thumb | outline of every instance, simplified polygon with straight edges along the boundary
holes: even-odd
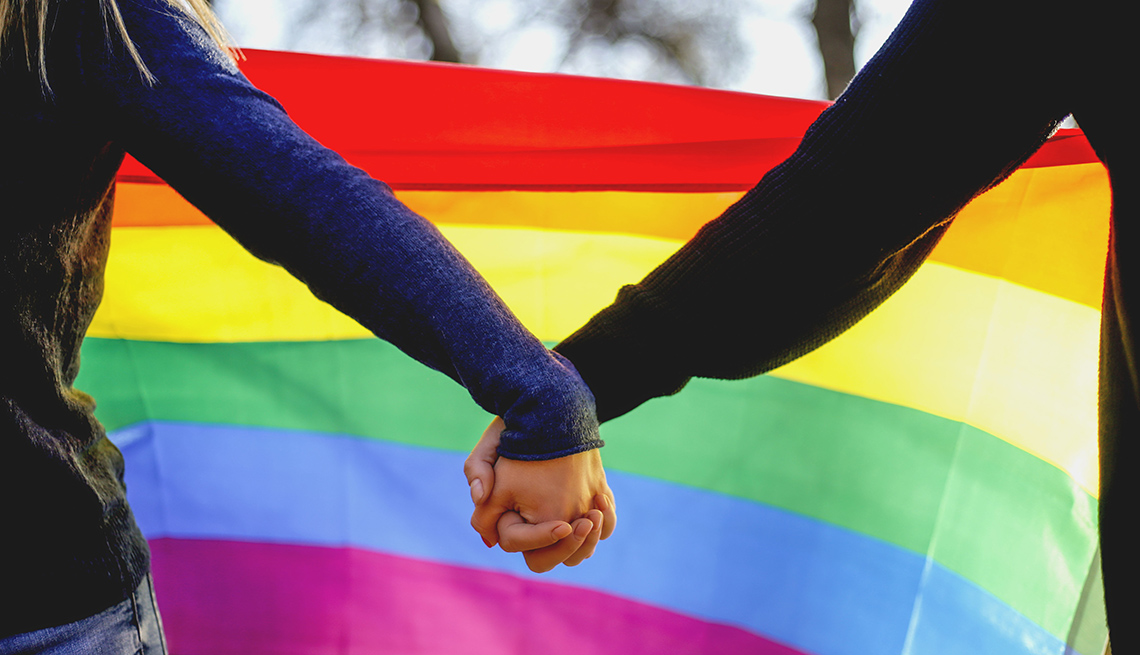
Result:
[[[464,471],[470,490],[472,501],[477,506],[489,498],[494,487],[494,465],[498,458],[497,448],[499,443],[499,435],[505,426],[500,418],[496,418],[485,431],[464,463]]]

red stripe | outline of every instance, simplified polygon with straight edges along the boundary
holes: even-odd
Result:
[[[749,190],[767,171],[791,155],[800,141],[789,137],[690,144],[670,144],[604,149],[521,152],[439,152],[375,152],[353,148],[340,151],[349,161],[397,190],[479,191],[516,190],[545,191],[631,191],[685,193],[740,192]],[[1066,134],[1049,142],[1022,167],[1027,168],[1047,167],[1098,161],[1083,134]],[[122,182],[162,184],[160,179],[132,158],[127,159],[118,177]]]
[[[799,144],[798,138],[772,138],[711,142],[552,150],[498,151],[490,148],[477,151],[403,151],[371,150],[363,143],[340,149],[340,153],[351,163],[398,190],[505,190],[572,191],[607,190],[665,192],[718,192],[745,191],[753,186],[765,172],[788,157]],[[132,158],[127,158],[119,174],[120,181],[136,183],[161,183],[160,179]]]
[[[332,147],[368,142],[385,144],[385,150],[484,150],[490,143],[493,150],[591,148],[801,136],[804,129],[828,103],[787,99],[692,87],[561,75],[525,73],[430,63],[385,61],[248,50],[249,59],[241,67],[254,83],[279,99],[299,124],[312,128],[315,137]]]
[[[280,100],[295,121],[323,143],[398,190],[620,190],[682,192],[745,191],[772,167],[792,153],[807,127],[828,104],[708,89],[629,81],[514,72],[415,62],[398,62],[250,50],[243,69],[255,84]],[[1097,161],[1079,129],[1059,132],[1027,165],[1050,166]],[[130,158],[121,170],[121,180],[159,182],[155,176]]]
[[[1026,168],[1047,167],[1099,162],[1098,158],[1081,130],[1077,129],[1063,129],[1058,132],[1021,167]]]
[[[603,593],[503,574],[432,563],[362,550],[223,541],[160,539],[151,542],[157,593],[172,652],[187,655],[327,654],[404,653],[452,655],[563,655],[716,654],[803,655],[798,651],[738,628],[711,623]]]

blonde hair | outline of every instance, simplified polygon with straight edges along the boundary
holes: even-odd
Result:
[[[60,0],[0,0],[0,58],[4,57],[9,48],[16,49],[22,42],[23,56],[27,68],[37,74],[44,89],[50,91],[46,68],[46,45],[48,33],[48,16],[50,4]],[[171,7],[198,23],[217,44],[222,49],[236,59],[239,53],[232,47],[229,35],[205,0],[163,0]],[[146,83],[151,84],[156,81],[129,36],[116,0],[91,0],[99,3],[108,40],[113,39],[112,30],[117,33]]]

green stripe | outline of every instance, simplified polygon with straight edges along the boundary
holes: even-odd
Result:
[[[1095,547],[1096,502],[1055,467],[975,428],[911,409],[769,377],[738,381],[696,380],[680,395],[656,401],[603,427],[608,467],[741,497],[823,520],[925,554],[983,587],[1063,640],[1069,631],[1073,611],[1058,599],[1078,599]],[[99,400],[98,417],[112,430],[147,419],[250,425],[354,435],[452,450],[468,450],[489,419],[456,384],[376,340],[297,343],[186,344],[88,339],[83,347],[84,371],[76,385]]]
[[[605,426],[606,465],[751,499],[849,528],[926,555],[984,588],[1060,638],[1065,639],[1096,545],[1096,501],[1059,469],[979,429],[915,410],[770,377],[738,381],[696,380],[674,398],[658,399]]]

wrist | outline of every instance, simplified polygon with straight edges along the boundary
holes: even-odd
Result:
[[[551,364],[559,374],[547,376],[544,383],[530,389],[502,415],[506,427],[501,434],[498,452],[503,458],[525,461],[537,461],[555,459],[595,449],[604,445],[598,434],[598,424],[593,395],[572,364],[559,354],[550,352]]]
[[[663,343],[668,321],[667,317],[654,318],[635,301],[635,294],[623,290],[618,302],[602,310],[584,326],[555,347],[555,351],[571,361],[591,390],[595,399],[598,421],[604,422],[625,414],[652,398],[676,394],[688,381],[691,375],[684,372],[684,364],[677,359],[677,350]]]

